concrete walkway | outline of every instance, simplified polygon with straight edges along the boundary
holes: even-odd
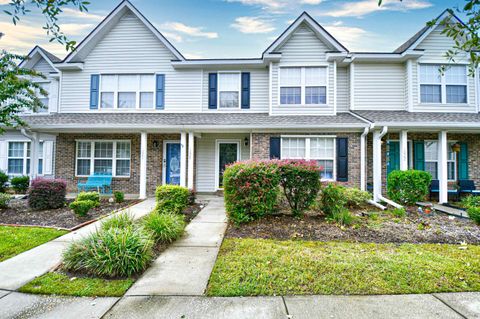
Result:
[[[127,292],[126,296],[165,295],[188,296],[200,296],[204,294],[212,270],[227,226],[223,198],[217,197],[209,197],[207,206],[187,225],[184,237],[176,242],[160,255],[152,265],[132,287]]]
[[[35,278],[44,274],[57,266],[61,261],[62,253],[70,242],[84,237],[93,232],[99,227],[102,221],[98,221],[72,232],[71,232],[52,241],[43,244],[0,263],[0,289],[9,290],[16,290]],[[137,219],[149,213],[155,206],[155,199],[148,199],[120,212],[128,211]]]

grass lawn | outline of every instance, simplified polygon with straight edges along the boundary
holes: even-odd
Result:
[[[118,279],[110,280],[84,277],[71,280],[71,278],[64,274],[53,272],[55,273],[48,273],[35,279],[21,288],[20,289],[21,292],[37,294],[51,294],[77,296],[88,296],[97,297],[110,296],[114,297],[119,296],[123,296],[126,291],[131,287],[134,282],[134,279]]]
[[[25,251],[47,242],[67,233],[67,231],[46,228],[28,227],[18,227],[0,226],[0,262],[5,260]]]
[[[471,291],[480,291],[480,246],[470,245],[464,250],[457,245],[423,244],[382,244],[331,242],[286,241],[255,239],[225,239],[211,277],[207,292],[208,296],[243,296],[266,295],[319,294],[398,294]]]

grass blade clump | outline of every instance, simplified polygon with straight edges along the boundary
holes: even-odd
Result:
[[[160,214],[154,211],[144,218],[143,225],[146,230],[151,232],[156,241],[164,243],[170,243],[182,236],[185,226],[184,216],[179,214],[166,213]]]

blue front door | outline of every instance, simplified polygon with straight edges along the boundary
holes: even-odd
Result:
[[[167,143],[166,146],[166,158],[165,156],[166,161],[165,165],[166,165],[165,169],[166,175],[165,180],[166,184],[180,185],[180,143]]]

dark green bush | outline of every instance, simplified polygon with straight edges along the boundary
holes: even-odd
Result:
[[[160,213],[180,213],[188,206],[189,198],[189,190],[185,187],[174,185],[163,185],[156,188],[156,197],[157,205],[156,210]]]
[[[5,173],[6,172],[0,171],[0,193],[4,193],[6,189],[7,184],[9,180],[9,176]]]
[[[22,194],[26,193],[29,187],[30,181],[29,176],[16,176],[11,178],[10,184],[16,193]]]
[[[46,179],[38,178],[33,180],[29,191],[29,205],[31,209],[37,210],[54,209],[62,207],[65,205],[66,186],[66,181],[59,179]]]
[[[81,192],[77,195],[76,200],[77,201],[84,201],[89,200],[95,203],[95,207],[99,206],[100,202],[100,195],[98,192],[92,191],[90,192]]]
[[[180,214],[165,213],[161,214],[154,211],[148,215],[143,219],[143,225],[146,230],[151,232],[155,240],[164,243],[170,243],[182,236],[185,226],[184,216]]]
[[[315,161],[295,160],[283,160],[278,162],[278,166],[280,177],[280,184],[294,216],[299,216],[314,203],[320,189],[321,184],[320,179],[320,174],[321,170]]]
[[[134,225],[134,216],[126,212],[122,212],[124,213],[119,213],[109,218],[104,219],[101,224],[101,229],[104,230],[108,230],[112,228],[122,228],[133,227]]]
[[[345,187],[334,183],[327,183],[325,187],[324,186],[322,190],[318,200],[318,208],[323,211],[324,215],[330,216],[346,207],[347,203],[347,200],[344,194],[345,192]]]
[[[125,196],[123,192],[119,191],[114,191],[113,194],[114,198],[116,203],[120,203],[124,202],[125,198]]]
[[[469,218],[475,222],[476,224],[480,225],[480,207],[476,207],[472,206],[467,209],[467,211]]]
[[[480,207],[480,196],[477,196],[469,195],[463,198],[462,198],[461,202],[463,206],[463,207],[467,208],[474,207]]]
[[[279,188],[280,176],[277,161],[247,161],[245,162],[240,162],[227,166],[224,172],[223,178],[225,205],[229,219],[238,224],[248,222],[259,218],[274,211],[277,203],[277,199],[279,195]]]
[[[91,209],[97,205],[94,201],[90,200],[76,200],[72,202],[71,202],[69,206],[74,212],[77,215],[82,217],[87,215],[87,214],[90,210]]]
[[[430,174],[426,172],[417,170],[409,170],[405,171],[395,170],[388,175],[387,188],[387,193],[390,199],[402,205],[413,205],[419,201],[425,200],[429,192],[429,188],[432,178]]]
[[[103,277],[128,277],[141,272],[146,269],[153,257],[153,241],[150,235],[140,228],[130,227],[124,228],[113,228],[98,231],[85,238],[71,244],[63,254],[63,258],[64,266],[66,270],[84,273],[91,275]]]
[[[11,199],[11,195],[3,193],[0,193],[0,208],[7,208],[9,203]]]

